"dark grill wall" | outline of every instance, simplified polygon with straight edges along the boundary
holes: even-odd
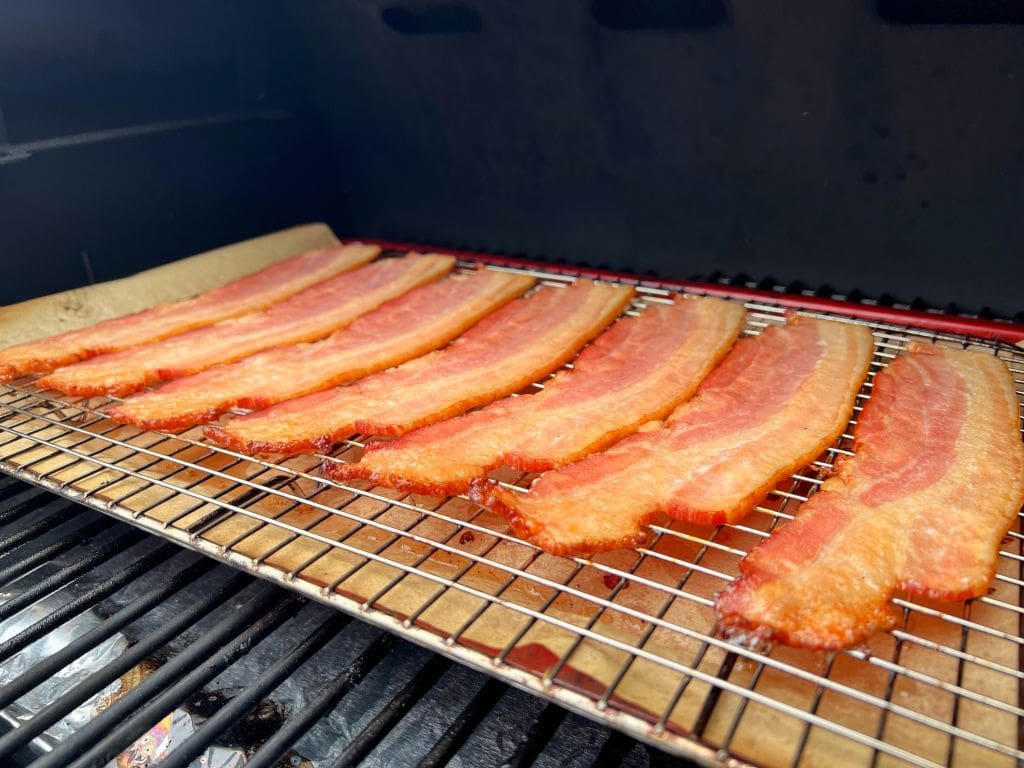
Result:
[[[300,93],[289,85],[292,75],[280,62],[295,46],[273,33],[279,26],[256,4],[183,0],[137,3],[126,0],[6,0],[0,8],[0,258],[6,277],[0,285],[0,304],[84,284],[92,271],[96,280],[114,278],[215,246],[331,213],[321,181],[329,173],[318,147],[317,126],[298,117]],[[128,127],[161,128],[158,132],[95,142],[95,132]],[[37,142],[56,138],[81,142],[58,149],[34,149]]]
[[[108,125],[228,111],[279,110],[291,115],[40,155],[0,167],[5,222],[0,237],[4,258],[63,259],[60,285],[52,273],[3,286],[2,301],[71,282],[86,249],[102,278],[289,223],[324,217],[337,231],[469,246],[686,277],[737,274],[911,300],[1012,316],[1023,308],[1014,278],[1024,240],[1018,221],[1024,190],[1024,27],[1013,23],[1011,3],[932,3],[852,1],[773,4],[700,0],[617,2],[458,2],[320,0],[300,3],[39,3],[16,0],[16,23],[3,25],[3,45],[0,97],[13,143],[20,141],[17,108],[41,88],[33,73],[56,47],[69,46],[64,69],[54,64],[51,81],[74,75],[98,91],[96,100],[55,99],[54,105],[84,111]]]

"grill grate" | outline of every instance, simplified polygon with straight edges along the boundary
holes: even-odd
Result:
[[[103,766],[130,743],[136,756],[172,710],[195,718],[195,731],[175,732],[175,745],[159,764],[169,766],[239,766],[244,753],[246,766],[339,766],[531,764],[535,755],[541,764],[557,765],[567,748],[580,765],[605,765],[622,754],[633,768],[660,764],[664,757],[561,710],[549,712],[543,702],[339,613],[154,537],[137,535],[136,529],[17,481],[0,478],[0,506],[10,497],[18,507],[0,523],[0,565],[31,559],[51,541],[71,535],[77,543],[36,571],[0,582],[3,598],[36,589],[43,575],[53,588],[42,600],[12,612],[0,626],[0,718],[0,764]],[[55,719],[88,709],[91,720],[78,719],[79,730],[70,739],[51,732]],[[112,681],[121,681],[122,690],[94,708],[81,706]],[[111,541],[123,542],[118,552],[104,561],[82,566]],[[53,681],[76,665],[80,672],[63,689]],[[104,656],[96,650],[121,637],[120,653]],[[148,765],[125,757],[120,764]],[[30,527],[39,534],[22,536]]]
[[[850,430],[803,474],[796,474],[743,524],[704,529],[677,524],[653,525],[645,547],[587,558],[555,558],[512,536],[501,518],[460,498],[439,499],[323,480],[316,471],[321,457],[304,455],[279,462],[249,458],[204,442],[198,429],[175,435],[144,433],[103,418],[107,398],[75,399],[37,390],[27,378],[0,390],[0,468],[334,606],[668,750],[709,763],[730,759],[768,765],[801,765],[841,760],[854,765],[1012,765],[1024,757],[1020,736],[1020,672],[1022,557],[1019,523],[1006,538],[992,593],[961,605],[897,598],[905,619],[899,628],[858,649],[828,656],[784,648],[753,649],[736,646],[714,636],[712,595],[735,575],[739,559],[814,490],[837,454],[850,454]],[[871,395],[871,377],[913,339],[987,349],[1007,361],[1024,390],[1024,353],[1006,344],[871,322],[876,344],[874,361],[851,422]],[[748,335],[785,319],[781,307],[748,302]],[[649,303],[671,301],[671,291],[645,282],[631,311],[640,312]],[[335,461],[357,456],[363,441],[354,438],[334,453]],[[549,285],[564,285],[572,277],[535,271]],[[529,478],[506,472],[500,479],[520,489]]]

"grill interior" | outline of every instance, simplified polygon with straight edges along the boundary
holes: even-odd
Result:
[[[75,399],[37,390],[28,378],[0,389],[0,464],[6,471],[324,602],[679,755],[710,763],[731,760],[775,766],[844,762],[853,765],[1012,765],[1022,758],[1020,683],[1022,556],[1018,523],[1003,542],[999,573],[990,595],[958,605],[897,598],[903,614],[902,626],[858,649],[827,656],[784,648],[744,648],[718,639],[712,623],[712,595],[734,576],[741,557],[813,491],[836,456],[851,452],[850,430],[814,464],[782,485],[742,524],[709,529],[675,524],[653,525],[646,546],[588,558],[551,557],[512,536],[501,518],[461,498],[437,499],[355,484],[343,485],[323,480],[317,470],[321,457],[304,455],[278,462],[247,457],[203,442],[198,428],[176,436],[142,432],[104,419],[105,398]],[[873,323],[875,358],[851,422],[871,394],[871,376],[897,354],[909,338],[987,349],[1007,361],[1024,390],[1024,354],[1009,345]],[[748,335],[785,319],[781,307],[748,302]],[[667,287],[645,281],[631,312],[672,297]],[[357,455],[364,443],[357,437],[339,448],[331,458],[341,460]],[[530,480],[502,469],[501,480],[521,489]],[[546,284],[563,285],[572,277],[538,271]]]
[[[336,611],[222,565],[60,497],[10,478],[0,479],[0,735],[0,761],[5,765],[105,765],[118,754],[127,765],[148,765],[146,758],[162,754],[164,766],[241,766],[294,766],[561,765],[570,756],[577,765],[659,766],[667,763],[666,755]],[[174,748],[166,750],[163,729],[174,713]],[[72,723],[81,730],[68,739]]]

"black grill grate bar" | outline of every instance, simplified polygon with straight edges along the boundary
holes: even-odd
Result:
[[[636,743],[633,739],[618,731],[612,731],[608,738],[604,743],[591,768],[615,768],[621,765],[628,752],[632,750]]]
[[[283,754],[326,713],[336,706],[340,700],[354,688],[396,645],[396,637],[388,633],[380,636],[354,660],[311,702],[295,715],[256,752],[246,764],[246,768],[273,768]]]
[[[238,612],[226,618],[190,647],[163,666],[37,762],[34,768],[78,768],[106,764],[168,712],[249,651],[271,632],[293,616],[306,602],[304,598],[292,595],[283,598],[279,591],[269,585],[261,584],[256,595]]]
[[[35,498],[45,494],[43,489],[32,486],[27,486],[23,483],[19,482],[9,482],[0,487],[0,503],[6,502],[13,497],[19,494],[25,494],[26,499],[18,501],[16,504],[23,504],[30,498]]]
[[[85,573],[97,565],[122,553],[130,547],[147,537],[143,531],[129,530],[113,539],[98,544],[76,561],[60,569],[49,577],[43,579],[17,596],[0,605],[0,620],[8,618],[44,596],[65,586],[79,576]]]
[[[80,682],[69,691],[36,713],[28,722],[0,737],[0,759],[10,755],[13,751],[23,746],[62,718],[76,706],[138,664],[148,658],[153,651],[161,647],[212,611],[218,609],[234,595],[253,583],[253,578],[243,575],[239,575],[187,608],[174,620],[167,623],[160,631],[147,636],[119,657]],[[74,646],[67,646],[67,658],[75,658],[69,649]],[[79,640],[83,643],[93,633],[89,633]],[[42,680],[43,676],[37,676],[35,685]],[[192,653],[191,658],[201,658],[199,654]],[[201,562],[191,567],[199,570]],[[30,674],[36,675],[38,665]],[[201,570],[192,577],[200,575]]]
[[[510,768],[520,768],[520,766],[533,766],[544,747],[550,740],[567,716],[567,711],[556,705],[549,703],[544,708],[517,747],[515,752],[504,765]]]
[[[215,738],[237,721],[286,678],[313,656],[351,621],[350,617],[339,613],[324,622],[301,642],[297,644],[284,656],[257,676],[246,689],[218,711],[198,728],[194,734],[176,748],[161,764],[161,768],[187,768],[190,762],[204,752]]]
[[[41,499],[45,500],[45,506],[61,506],[69,500],[63,499],[58,499],[51,496],[43,489],[25,485],[19,482],[13,489],[4,488],[0,493],[0,505],[5,507],[0,514],[0,526],[6,525],[15,521],[29,513],[39,508]],[[7,504],[8,500],[21,491],[25,491],[25,496]],[[8,490],[12,491],[5,494]]]
[[[437,768],[447,764],[451,757],[456,753],[483,718],[494,706],[508,687],[494,678],[489,678],[483,686],[470,701],[418,765],[418,768]]]
[[[0,541],[0,555],[5,555],[20,548],[40,535],[50,531],[57,527],[82,514],[84,508],[72,502],[68,501],[58,505],[54,512],[30,525],[26,526],[4,539]]]
[[[446,671],[452,666],[452,662],[440,656],[433,656],[423,667],[385,706],[352,741],[335,761],[330,764],[330,768],[349,768],[357,765],[368,755],[405,715],[408,710],[432,688]]]
[[[200,559],[111,616],[104,622],[38,663],[26,672],[0,688],[0,709],[4,708],[32,689],[123,628],[136,618],[214,568],[214,564],[207,560]]]
[[[99,518],[77,530],[73,533],[52,544],[0,569],[0,587],[5,586],[14,580],[22,576],[42,564],[50,561],[64,553],[89,542],[101,533],[109,530],[115,525],[114,521],[106,518]]]
[[[0,644],[0,662],[4,661],[50,631],[96,605],[104,599],[153,568],[181,552],[180,548],[173,544],[165,544],[144,555],[102,583],[98,584],[79,596],[49,613],[41,620],[23,630]],[[0,709],[5,705],[0,701]]]

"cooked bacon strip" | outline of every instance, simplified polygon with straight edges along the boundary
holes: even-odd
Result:
[[[195,375],[173,381],[129,399],[109,409],[108,415],[119,422],[135,424],[145,429],[181,429],[211,420],[232,407],[261,409],[287,399],[326,389],[405,362],[447,344],[483,317],[525,292],[535,281],[533,277],[480,268],[474,275],[458,275],[421,287],[391,301],[320,342],[271,349],[231,364],[222,364]]]
[[[227,320],[177,336],[110,354],[60,369],[36,382],[42,387],[50,387],[72,395],[129,394],[159,380],[180,378],[206,369],[218,363],[230,362],[271,347],[315,340],[347,324],[386,301],[445,274],[455,265],[450,256],[410,254],[402,258],[383,260],[316,285],[265,311]]]
[[[629,302],[634,289],[581,279],[569,288],[545,288],[490,315],[448,347],[360,381],[352,385],[280,403],[267,410],[236,418],[223,427],[207,426],[204,433],[218,442],[242,452],[296,453],[309,450],[325,451],[340,439],[352,434],[398,435],[427,424],[449,418],[513,392],[558,368],[613,320]]]
[[[502,400],[478,411],[412,432],[396,441],[371,443],[360,463],[332,463],[325,468],[330,476],[338,479],[367,478],[379,484],[438,496],[464,492],[472,481],[502,463],[530,472],[546,471],[602,449],[654,419],[663,419],[673,408],[690,397],[700,383],[733,344],[741,330],[745,313],[741,305],[717,299],[679,299],[674,306],[650,306],[640,316],[621,319],[578,356],[571,371],[560,372],[540,393]]]
[[[489,482],[474,485],[472,498],[507,515],[516,533],[557,554],[598,551],[633,545],[642,538],[641,526],[662,510],[677,518],[710,525],[738,521],[783,478],[819,455],[843,431],[872,356],[872,336],[863,326],[797,317],[783,328],[770,328],[758,337],[742,339],[699,388],[696,397],[678,407],[665,424],[629,437],[606,451],[541,476],[527,493],[511,491]]]
[[[254,273],[189,299],[163,304],[125,316],[104,321],[95,325],[13,347],[0,351],[0,382],[30,373],[47,373],[59,367],[102,354],[157,340],[250,312],[262,310],[318,283],[367,263],[379,255],[380,247],[359,243],[353,243],[304,253],[281,261]]]
[[[899,358],[875,377],[873,392],[855,430],[855,456],[840,462],[836,473],[798,511],[796,518],[754,549],[740,564],[741,576],[720,594],[716,604],[721,628],[727,633],[814,649],[835,650],[860,643],[875,631],[891,628],[899,616],[889,601],[896,590],[931,599],[960,600],[985,594],[995,574],[1000,543],[1024,502],[1024,449],[1019,430],[1019,405],[1007,366],[992,355],[913,344],[910,353]]]

